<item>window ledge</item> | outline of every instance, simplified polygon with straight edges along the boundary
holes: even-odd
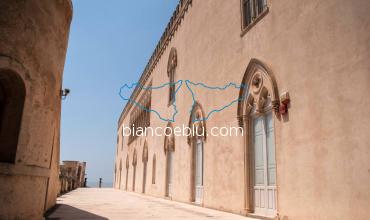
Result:
[[[243,27],[241,32],[240,37],[242,37],[254,26],[267,14],[268,14],[269,10],[269,7],[265,7],[267,8],[255,19],[247,26]]]

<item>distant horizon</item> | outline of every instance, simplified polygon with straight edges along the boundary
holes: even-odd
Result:
[[[118,96],[119,89],[124,83],[138,80],[157,44],[178,2],[177,0],[159,1],[130,2],[114,0],[102,5],[100,1],[92,0],[90,1],[73,1],[73,16],[64,71],[63,88],[69,88],[71,92],[66,99],[62,101],[61,138],[61,160],[73,160],[86,162],[86,173],[89,180],[97,180],[101,178],[113,183],[114,163],[114,157],[116,144],[117,126],[120,115],[126,102]],[[147,16],[151,19],[142,19]]]
[[[99,182],[93,182],[87,181],[87,188],[98,188],[99,184]],[[103,180],[102,184],[102,188],[113,188],[113,183],[111,182],[104,182]]]

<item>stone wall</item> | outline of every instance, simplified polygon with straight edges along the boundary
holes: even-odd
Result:
[[[65,59],[70,24],[72,17],[72,6],[70,0],[57,0],[53,1],[37,0],[22,1],[17,0],[0,1],[0,79],[7,73],[17,77],[25,89],[25,97],[21,117],[18,140],[10,147],[16,150],[15,157],[7,162],[0,163],[0,192],[1,196],[0,219],[41,219],[44,212],[55,204],[58,191],[60,121],[62,77]],[[9,87],[14,87],[13,83],[2,79],[2,89]],[[3,122],[2,129],[13,122]],[[2,139],[0,146],[5,143],[6,139]]]

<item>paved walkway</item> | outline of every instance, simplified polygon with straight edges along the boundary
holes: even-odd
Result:
[[[203,219],[232,220],[251,220],[253,219],[241,216],[195,206],[188,204],[161,199],[107,188],[97,189],[99,188],[80,188],[64,195],[58,198],[56,207],[49,215],[46,219],[51,220],[127,220],[160,219],[169,220],[184,219],[199,220]]]

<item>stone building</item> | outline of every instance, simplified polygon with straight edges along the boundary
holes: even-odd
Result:
[[[72,16],[72,6],[70,0],[57,0],[53,1],[37,0],[22,1],[18,0],[1,0],[0,6],[0,156],[0,219],[42,219],[43,213],[55,204],[59,189],[58,185],[59,177],[59,144],[62,78],[69,32],[69,28]]]
[[[60,194],[63,194],[78,188],[81,187],[86,187],[85,178],[86,172],[85,174],[86,168],[86,162],[72,161],[63,161],[63,164],[60,165],[60,172],[59,176],[60,182]]]
[[[370,31],[370,2],[366,0],[350,1],[345,0],[309,1],[285,0],[181,0],[139,80],[140,85],[136,87],[122,113],[118,123],[118,139],[115,161],[115,188],[174,200],[245,215],[284,219],[369,219],[368,209],[370,202],[370,136],[369,98],[370,90]],[[157,136],[123,135],[124,126],[147,128],[177,127],[182,125],[195,126],[210,134],[213,127],[242,127],[244,136],[230,137],[206,135],[178,136],[173,135]],[[184,86],[176,93],[172,83],[183,80],[214,86],[221,86],[233,82],[241,85],[239,89],[230,89],[215,97],[211,89],[198,89],[194,101],[188,90]],[[178,112],[175,120],[160,120],[157,114],[145,109],[153,109],[164,114],[172,111],[175,102]],[[228,100],[238,100],[235,104],[206,118],[215,106],[221,106]],[[169,88],[161,93],[144,89],[169,83]]]

